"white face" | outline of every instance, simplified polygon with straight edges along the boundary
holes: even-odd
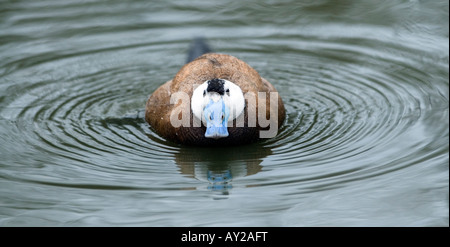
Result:
[[[205,122],[205,118],[203,115],[203,111],[211,99],[216,102],[221,98],[225,104],[225,106],[229,108],[229,115],[228,122],[232,121],[242,114],[244,110],[245,105],[245,101],[243,93],[239,86],[228,80],[220,79],[224,81],[224,90],[225,94],[221,95],[215,92],[207,92],[208,85],[208,81],[206,81],[195,89],[191,101],[191,108],[195,117]]]

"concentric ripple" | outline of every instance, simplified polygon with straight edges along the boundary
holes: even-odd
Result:
[[[392,17],[388,22],[370,23],[370,17],[356,23],[344,16],[338,17],[327,0],[320,3],[276,5],[276,11],[284,10],[291,14],[290,19],[276,18],[270,22],[265,19],[275,7],[259,3],[250,4],[232,3],[223,12],[198,15],[205,7],[196,1],[188,8],[182,8],[179,3],[158,2],[151,6],[137,1],[125,6],[118,2],[111,6],[93,1],[86,6],[77,2],[47,3],[5,3],[4,22],[0,26],[0,52],[3,58],[0,62],[0,191],[0,225],[190,225],[208,226],[221,225],[337,225],[341,222],[357,225],[443,225],[448,217],[448,116],[448,30],[445,36],[438,21],[428,28]],[[150,93],[173,76],[183,64],[190,39],[206,30],[211,44],[218,51],[236,56],[249,63],[277,88],[286,106],[287,119],[275,138],[244,146],[221,148],[197,148],[172,143],[158,136],[143,119],[145,103]],[[354,14],[370,8],[364,3],[364,9],[357,4],[341,8]],[[334,12],[335,23],[322,18],[322,10]],[[408,10],[413,3],[397,3],[399,9]],[[377,10],[388,17],[392,6]],[[424,13],[411,11],[408,15],[423,17]],[[237,18],[239,14],[249,19],[245,23]],[[403,198],[396,205],[391,198]],[[217,211],[230,212],[222,217]],[[397,210],[405,214],[392,215]],[[309,22],[301,16],[312,18]]]
[[[448,139],[448,95],[443,91],[436,95],[429,91],[449,87],[445,79],[433,80],[426,71],[419,70],[423,65],[421,60],[415,61],[410,58],[394,57],[390,61],[391,53],[379,54],[378,47],[390,47],[388,43],[379,42],[373,51],[363,45],[345,50],[334,51],[333,47],[345,44],[330,43],[328,47],[323,45],[316,51],[313,46],[298,50],[298,58],[289,53],[286,57],[276,58],[285,61],[295,61],[295,64],[284,64],[270,72],[270,80],[281,80],[285,94],[283,98],[288,112],[288,118],[278,137],[264,143],[278,155],[270,158],[268,165],[297,164],[299,172],[282,182],[294,182],[313,181],[318,184],[326,183],[341,186],[342,182],[365,179],[418,164],[418,160],[423,160],[416,155],[418,151],[432,147],[435,154],[446,155],[449,145],[438,145],[435,141]],[[441,74],[446,74],[448,63],[444,60],[433,62],[433,68]],[[303,173],[306,167],[315,167],[310,175]],[[373,45],[373,40],[365,41],[359,36],[358,42]],[[429,129],[429,125],[434,123],[436,129]],[[324,53],[320,58],[315,55],[320,52]],[[384,63],[380,63],[379,56],[384,58]],[[365,55],[377,53],[376,57]],[[427,136],[426,142],[420,136]],[[303,53],[313,53],[312,57]],[[413,55],[424,51],[417,50]],[[437,112],[429,112],[434,108]],[[400,50],[396,53],[406,53]],[[290,52],[295,53],[291,47]],[[434,116],[439,118],[431,120]],[[273,184],[274,180],[267,183]],[[332,55],[328,54],[331,49]]]

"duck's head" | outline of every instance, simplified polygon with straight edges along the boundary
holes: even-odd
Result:
[[[226,137],[229,135],[227,130],[228,122],[231,122],[243,113],[245,106],[245,101],[243,93],[240,87],[228,80],[216,78],[206,81],[195,89],[191,101],[191,108],[195,117],[202,120],[206,127],[205,137],[217,139]]]

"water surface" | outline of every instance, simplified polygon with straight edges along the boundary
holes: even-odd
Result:
[[[448,1],[264,1],[189,1],[63,1],[1,1],[0,9],[0,226],[449,226],[449,31]],[[203,148],[184,146],[169,142],[155,134],[143,119],[145,103],[149,95],[164,82],[172,78],[184,63],[190,40],[197,35],[204,35],[216,51],[233,55],[249,63],[278,89],[287,109],[287,119],[276,138],[245,146],[222,148]]]

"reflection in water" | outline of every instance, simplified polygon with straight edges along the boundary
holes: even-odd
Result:
[[[232,175],[230,170],[226,170],[218,172],[214,172],[210,170],[208,170],[207,178],[210,183],[212,183],[212,185],[208,186],[208,189],[215,191],[221,191],[225,194],[228,194],[228,189],[231,189],[232,187],[231,183],[232,179]]]
[[[227,195],[232,188],[232,181],[240,178],[258,173],[262,168],[260,164],[265,157],[272,154],[272,149],[256,144],[237,147],[225,147],[203,148],[191,147],[183,146],[175,156],[175,163],[179,166],[181,173],[193,178],[210,183],[207,187],[209,190],[221,192],[223,195]]]
[[[233,179],[252,175],[258,173],[263,168],[260,164],[264,158],[272,154],[271,149],[255,142],[254,144],[235,147],[205,147],[199,148],[195,146],[186,146],[175,144],[177,148],[177,152],[175,152],[175,161],[179,168],[181,174],[208,183],[207,188],[209,190],[219,192],[223,195],[228,195],[230,190],[233,188],[232,183]],[[148,128],[144,119],[145,110],[139,110],[134,114],[129,114],[122,118],[108,118],[97,120],[100,125],[105,127],[126,128],[126,126],[138,129],[142,124]],[[155,139],[155,135],[146,135],[151,139]]]

